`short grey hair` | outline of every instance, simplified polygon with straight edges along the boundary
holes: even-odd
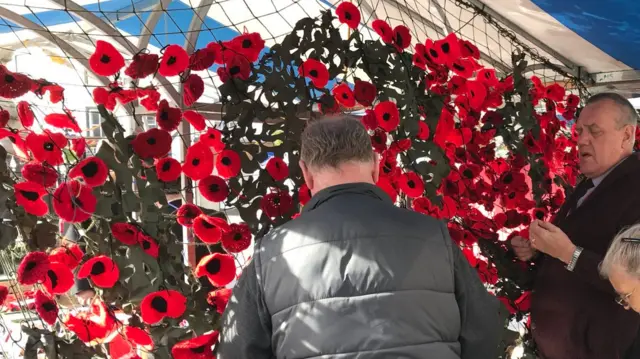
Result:
[[[326,117],[309,121],[301,137],[301,147],[300,156],[302,161],[309,167],[320,168],[328,167],[335,168],[344,163],[351,162],[366,162],[373,161],[374,155],[370,136],[361,121],[353,116],[343,115],[335,117]]]
[[[587,100],[586,105],[588,105],[603,101],[611,101],[622,111],[623,117],[618,120],[620,125],[630,125],[637,126],[639,118],[638,113],[631,103],[623,96],[617,93],[611,92],[602,92],[592,96]]]
[[[608,278],[611,271],[612,267],[616,266],[622,269],[630,275],[636,277],[640,277],[640,223],[632,226],[622,231],[614,238],[609,247],[603,261],[600,265],[600,273],[604,278]],[[630,241],[628,238],[637,239],[637,241]]]

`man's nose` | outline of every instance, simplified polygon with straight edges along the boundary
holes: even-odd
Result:
[[[577,137],[577,144],[580,145],[587,145],[589,142],[589,138],[590,136],[585,132],[581,132],[583,133],[579,133]]]

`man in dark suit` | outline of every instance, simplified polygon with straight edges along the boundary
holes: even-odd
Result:
[[[533,289],[531,309],[532,334],[538,348],[540,357],[544,359],[618,359],[629,355],[640,326],[640,317],[635,313],[627,311],[616,303],[617,294],[609,282],[600,277],[598,269],[610,242],[621,229],[640,221],[640,156],[633,152],[638,115],[632,105],[622,96],[612,93],[601,93],[589,98],[576,123],[580,170],[586,179],[579,184],[563,205],[551,224],[536,220],[531,224],[529,241],[518,236],[510,242],[519,259],[534,262],[537,272]]]

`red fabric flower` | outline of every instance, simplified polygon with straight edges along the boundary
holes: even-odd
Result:
[[[27,285],[31,285],[43,282],[50,267],[50,263],[49,258],[46,253],[38,251],[30,252],[22,259],[17,271],[17,279],[20,284]]]
[[[424,183],[420,176],[414,172],[408,172],[404,173],[400,179],[399,184],[400,189],[408,196],[412,198],[416,198],[421,196],[424,191]]]
[[[59,165],[63,163],[62,150],[67,144],[67,140],[64,134],[45,131],[43,134],[38,134],[31,132],[28,135],[26,139],[26,144],[33,155],[38,162],[45,162],[53,166]]]
[[[186,70],[189,64],[189,56],[185,50],[178,45],[169,45],[164,51],[158,70],[161,75],[166,77],[175,76]]]
[[[378,19],[372,22],[372,27],[374,31],[378,34],[383,42],[388,44],[392,43],[394,38],[394,34],[393,30],[389,24],[383,20]]]
[[[390,132],[394,130],[398,127],[400,121],[398,108],[394,102],[389,101],[385,101],[377,104],[374,109],[378,121],[378,125],[387,132]]]
[[[159,64],[159,56],[156,54],[139,53],[133,56],[133,60],[126,69],[125,72],[126,75],[133,79],[141,79],[153,74],[158,70]]]
[[[218,340],[218,331],[214,331],[210,333],[176,343],[172,348],[172,353],[173,359],[211,359],[215,357],[211,348]]]
[[[49,262],[56,262],[63,264],[72,270],[76,268],[82,259],[84,255],[84,253],[80,247],[76,243],[71,243],[61,247],[55,248],[49,255]]]
[[[374,130],[378,128],[377,118],[374,111],[369,109],[367,109],[366,111],[365,109],[365,113],[361,118],[361,122],[365,127],[368,130]]]
[[[86,147],[86,140],[82,137],[79,138],[71,139],[71,149],[75,154],[76,156],[80,157],[84,156]]]
[[[200,71],[205,70],[209,68],[215,64],[216,58],[217,53],[208,47],[196,50],[190,57],[189,60],[189,68],[193,71]]]
[[[224,201],[227,197],[229,193],[229,189],[227,184],[224,179],[214,175],[210,175],[202,179],[198,184],[198,189],[202,196],[209,201],[217,203]]]
[[[299,75],[310,79],[315,87],[320,88],[324,88],[327,84],[329,80],[329,73],[325,65],[321,62],[315,59],[311,58],[303,62],[299,68]]]
[[[218,173],[222,178],[229,179],[234,177],[238,175],[240,171],[241,167],[241,160],[239,155],[235,151],[229,150],[223,150],[217,155],[215,167]]]
[[[193,126],[196,131],[203,131],[206,127],[205,117],[196,111],[192,110],[187,110],[182,113],[183,118]]]
[[[29,77],[22,74],[10,72],[4,65],[0,65],[0,97],[11,99],[19,97],[24,95],[30,90],[32,85],[32,81]]]
[[[443,39],[433,42],[428,39],[425,45],[427,53],[431,59],[435,64],[442,65],[453,62],[460,58],[460,49],[459,42],[455,33],[452,33]]]
[[[430,131],[429,126],[424,121],[420,121],[418,125],[419,125],[419,128],[418,133],[415,137],[421,140],[425,141],[429,139]]]
[[[70,178],[82,178],[83,182],[90,187],[97,187],[103,185],[106,181],[109,173],[106,165],[102,159],[94,156],[85,159],[80,162],[70,170],[69,175]]]
[[[157,244],[156,240],[149,236],[141,233],[138,236],[139,243],[144,252],[154,258],[158,258],[159,249],[158,242]]]
[[[377,95],[377,90],[375,85],[369,82],[356,79],[355,84],[354,92],[354,96],[358,103],[364,106],[371,106]]]
[[[395,203],[397,199],[397,192],[390,180],[387,176],[380,176],[376,184],[379,187],[388,194],[392,201]]]
[[[54,325],[57,320],[58,316],[58,307],[55,301],[50,297],[40,290],[38,290],[35,295],[35,305],[36,311],[41,319],[45,322],[50,325]]]
[[[480,53],[478,49],[474,44],[469,41],[461,39],[460,38],[459,44],[461,57],[465,58],[472,57],[470,58],[475,58],[476,60],[480,59]]]
[[[327,94],[323,94],[320,98],[318,102],[319,110],[322,114],[334,114],[339,112],[340,110],[339,104],[335,99],[333,96]]]
[[[101,343],[107,337],[112,333],[115,327],[115,321],[113,315],[107,309],[104,302],[94,298],[90,312],[84,311],[74,315],[70,315],[64,323],[68,330],[72,331],[82,341],[94,345]]]
[[[112,44],[106,41],[98,40],[96,43],[96,49],[89,59],[89,64],[92,70],[97,74],[103,76],[110,76],[116,74],[125,64],[124,58]]]
[[[467,79],[473,76],[475,69],[475,64],[471,59],[466,59],[458,58],[448,63],[447,65],[451,70],[462,78]]]
[[[1,308],[4,304],[6,300],[9,295],[9,291],[7,287],[3,285],[0,285],[0,306]],[[208,300],[211,305],[215,305],[210,303],[212,303],[213,302]],[[210,294],[209,292],[208,299],[210,295],[211,297],[211,292]]]
[[[80,268],[77,274],[78,278],[90,278],[94,285],[101,288],[112,288],[118,280],[120,273],[117,264],[110,258],[104,255],[98,255],[86,261]]]
[[[347,24],[348,27],[352,29],[356,29],[359,25],[361,19],[361,15],[357,7],[353,4],[349,2],[342,2],[336,9],[336,14],[338,18],[341,23]]]
[[[171,157],[165,157],[159,160],[158,160],[155,166],[157,176],[160,181],[167,182],[172,182],[178,179],[182,172],[182,167],[179,161]]]
[[[245,81],[249,79],[251,72],[251,65],[249,61],[245,56],[241,55],[235,55],[225,62],[225,67],[223,68],[226,72],[226,74],[230,77],[238,78]]]
[[[197,237],[203,242],[209,244],[214,244],[220,242],[223,234],[229,230],[229,224],[222,218],[210,216],[203,214],[201,214],[193,220],[193,230]]]
[[[211,283],[212,284],[217,287],[222,287],[234,280],[236,272],[235,261],[234,257],[228,254],[217,253],[213,253],[202,258],[199,262],[196,268],[195,273],[197,277],[206,276]]]
[[[17,113],[22,125],[26,128],[30,128],[33,124],[35,119],[35,116],[31,108],[29,103],[25,101],[20,101],[17,105]]]
[[[219,153],[223,150],[225,146],[222,141],[222,137],[221,133],[217,130],[213,128],[209,127],[205,133],[200,136],[199,141],[200,142],[204,143],[209,147],[213,148],[215,153]]]
[[[158,105],[158,109],[156,113],[156,122],[159,128],[169,132],[173,131],[177,129],[181,121],[182,113],[180,109],[176,108],[170,107],[167,100],[161,100]]]
[[[168,317],[176,319],[182,316],[186,309],[186,299],[180,292],[173,290],[162,290],[160,291],[152,292],[144,297],[140,304],[140,309],[142,321],[147,324],[155,324]]]
[[[76,120],[73,115],[69,112],[65,111],[65,114],[57,113],[47,114],[44,119],[45,123],[46,123],[56,128],[63,129],[69,129],[77,133],[82,132]]]
[[[399,25],[394,28],[393,33],[393,44],[396,49],[400,52],[409,47],[411,43],[411,34],[409,28],[403,25]]]
[[[214,166],[214,157],[209,147],[201,142],[196,142],[187,149],[187,154],[186,154],[182,169],[185,175],[194,180],[201,180],[208,176],[212,173]]]
[[[224,233],[222,237],[222,245],[225,250],[230,253],[237,253],[241,252],[245,250],[250,246],[252,235],[249,227],[246,223],[234,224],[229,224],[229,229]]]
[[[279,191],[264,195],[260,203],[260,207],[265,214],[266,215],[271,218],[277,217],[285,215],[289,213],[293,207],[293,202],[291,197],[288,192]]]
[[[34,182],[22,182],[14,184],[16,203],[24,208],[26,212],[38,216],[43,216],[47,214],[49,210],[47,204],[42,198],[47,192],[43,186]]]
[[[77,223],[82,222],[90,218],[95,211],[97,203],[97,200],[93,194],[91,188],[82,184],[78,181],[62,182],[55,191],[53,195],[53,208],[56,214],[62,219],[71,223]]]
[[[171,149],[172,137],[168,132],[157,128],[153,128],[145,132],[139,133],[132,142],[132,146],[135,153],[142,159],[153,158],[159,158],[164,156],[169,153]]]
[[[10,115],[9,111],[5,110],[0,107],[0,128],[5,128],[8,123],[10,119]]]
[[[140,230],[134,225],[129,223],[119,222],[118,223],[114,223],[110,225],[111,232],[114,238],[126,245],[133,245],[138,243],[138,238],[140,234]]]
[[[198,206],[191,204],[186,203],[182,205],[177,211],[176,215],[178,223],[183,226],[187,227],[191,227],[195,218],[199,216],[203,212]]]
[[[214,290],[208,293],[207,297],[207,301],[210,305],[215,307],[216,311],[220,314],[223,314],[225,309],[232,294],[232,290],[228,288],[219,288],[221,289]]]
[[[205,84],[201,77],[196,74],[191,73],[183,83],[183,101],[185,106],[190,107],[201,97],[204,92]]]
[[[147,351],[153,349],[154,345],[153,339],[151,337],[146,331],[140,328],[131,326],[125,326],[123,332],[123,333],[129,341],[138,346],[144,347]]]
[[[58,262],[50,262],[50,267],[44,280],[43,285],[48,292],[52,295],[57,294],[63,294],[67,292],[74,284],[74,276],[70,268],[66,264]]]
[[[24,165],[21,170],[21,174],[27,181],[36,183],[45,187],[50,187],[56,184],[58,177],[58,173],[54,168],[46,166],[40,163],[34,162],[29,162]]]
[[[265,168],[268,173],[275,181],[283,181],[289,177],[289,169],[287,165],[283,159],[277,157],[273,157],[268,160]]]
[[[312,198],[312,194],[306,183],[303,183],[299,189],[298,192],[298,201],[301,206],[307,205],[305,204]]]
[[[346,83],[342,83],[333,89],[333,96],[339,103],[348,108],[354,107],[356,104],[356,100],[353,93],[349,87]],[[342,3],[345,4],[347,3]]]
[[[265,45],[265,41],[261,37],[260,33],[255,32],[251,33],[240,34],[230,41],[227,45],[232,51],[241,55],[246,58],[249,62],[254,62],[258,60],[260,52],[264,49]]]
[[[138,98],[141,98],[140,103],[146,110],[151,111],[157,111],[158,107],[158,103],[160,99],[160,94],[153,86],[145,88],[138,88],[137,91]]]

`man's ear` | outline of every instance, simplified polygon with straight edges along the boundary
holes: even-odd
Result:
[[[379,163],[380,161],[380,157],[378,153],[374,152],[374,158],[373,163],[374,167],[372,172],[372,176],[374,184],[378,182],[379,176],[380,167]]]
[[[301,169],[303,177],[307,186],[312,193],[313,193],[314,181],[313,177],[308,168],[308,167],[304,161],[300,160],[299,165]]]
[[[627,125],[629,126],[625,126],[624,135],[624,142],[625,144],[629,143],[634,144],[635,140],[636,126],[635,126]]]

